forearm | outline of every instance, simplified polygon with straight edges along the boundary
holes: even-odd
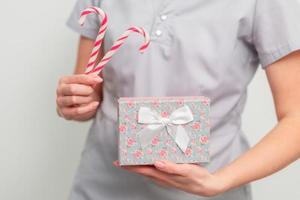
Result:
[[[220,178],[224,184],[224,191],[228,190],[261,178],[265,177],[278,171],[299,158],[300,156],[300,116],[291,115],[287,115],[280,120],[276,127],[267,134],[263,139],[250,150],[227,166],[220,170],[214,174]]]
[[[87,75],[84,74],[85,70],[87,64],[92,50],[94,45],[94,41],[85,37],[81,36],[79,41],[78,52],[75,70],[74,71],[74,75],[68,76],[63,76],[59,81],[57,92],[57,108],[58,114],[62,117],[66,119],[78,121],[86,121],[93,118],[97,111],[98,106],[102,99],[102,80],[99,76]],[[102,56],[102,48],[97,58],[99,60]]]
[[[90,54],[92,50],[94,45],[94,41],[88,38],[81,36],[80,37],[78,47],[77,55],[76,66],[75,64],[74,74],[83,74],[84,72],[90,56]],[[102,49],[101,50],[97,58],[97,60],[98,62],[103,55],[102,50]]]

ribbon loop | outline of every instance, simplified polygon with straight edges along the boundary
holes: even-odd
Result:
[[[164,128],[166,131],[172,138],[181,150],[184,152],[188,146],[190,139],[188,133],[182,125],[186,124],[194,120],[193,115],[189,107],[186,105],[177,109],[171,113],[170,117],[162,117],[155,111],[147,107],[140,107],[138,114],[138,123],[147,124],[147,126],[138,133],[138,135],[142,148],[146,147],[150,142],[150,140],[161,132]],[[174,130],[174,126],[176,126],[175,128]],[[175,129],[175,133],[173,132]]]

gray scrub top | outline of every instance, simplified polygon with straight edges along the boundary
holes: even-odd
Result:
[[[78,23],[80,11],[91,5],[100,7],[108,13],[109,19],[108,31],[104,43],[106,52],[124,30],[133,25],[144,27],[151,34],[151,44],[143,55],[138,52],[138,48],[143,39],[140,35],[132,35],[103,71],[104,85],[103,93],[104,98],[90,129],[82,155],[80,165],[77,171],[69,200],[199,200],[203,199],[226,200],[247,200],[252,199],[250,186],[246,185],[212,198],[206,198],[186,193],[175,189],[163,188],[156,185],[148,179],[113,166],[112,162],[117,159],[117,98],[124,96],[191,96],[202,95],[211,98],[211,135],[210,144],[211,162],[204,165],[209,171],[213,172],[224,166],[249,149],[249,145],[246,138],[241,129],[241,115],[245,104],[247,93],[247,87],[254,75],[259,65],[264,69],[273,62],[300,48],[300,5],[298,0],[143,0],[78,0],[76,5],[67,23],[69,27],[86,37],[95,39],[99,28],[98,16],[89,16],[86,25],[81,28]]]

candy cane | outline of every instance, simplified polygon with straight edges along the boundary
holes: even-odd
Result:
[[[102,44],[105,33],[107,29],[107,16],[105,12],[101,9],[97,7],[90,7],[81,12],[81,13],[79,21],[80,25],[82,25],[83,26],[87,16],[90,14],[96,14],[98,15],[101,22],[100,25],[100,29],[96,38],[93,49],[90,55],[90,57],[88,63],[86,67],[85,73],[92,71],[96,64],[96,60],[100,50],[100,48]]]
[[[112,57],[119,49],[124,43],[131,33],[135,32],[141,34],[144,38],[145,39],[143,43],[139,49],[140,52],[143,53],[149,45],[150,41],[150,39],[149,35],[143,28],[137,27],[134,26],[125,31],[114,43],[110,50],[106,53],[102,59],[95,68],[91,71],[86,74],[99,74],[107,63],[111,60]]]

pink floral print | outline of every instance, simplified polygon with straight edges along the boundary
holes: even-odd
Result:
[[[143,157],[143,152],[140,150],[136,150],[136,152],[135,150],[133,154],[135,158],[139,159]]]
[[[200,137],[200,143],[202,144],[206,144],[208,141],[208,136],[204,135]]]
[[[134,103],[133,101],[128,101],[127,104],[128,107],[131,108],[133,107]]]
[[[180,105],[184,105],[184,100],[185,99],[181,98],[177,100],[177,104]]]
[[[158,153],[160,157],[161,158],[165,158],[167,155],[167,151],[164,149],[162,149],[158,151]]]
[[[130,138],[128,138],[127,141],[127,145],[128,147],[132,147],[136,142],[134,139]]]
[[[195,122],[194,124],[193,122],[192,128],[196,130],[200,130],[200,126],[201,126],[200,122]]]
[[[154,107],[158,107],[160,104],[159,100],[158,99],[154,99],[152,102],[152,104]]]
[[[159,145],[160,140],[159,139],[158,137],[154,137],[151,142],[152,145],[155,146]]]
[[[150,148],[148,148],[146,152],[148,155],[151,155],[153,152],[154,151]]]
[[[127,126],[123,124],[120,124],[119,127],[119,132],[121,133],[125,133],[127,129]]]
[[[136,129],[136,124],[132,124],[131,127],[131,129]]]
[[[191,156],[192,154],[192,149],[188,147],[185,152],[186,157],[187,156]]]
[[[202,151],[203,151],[201,147],[196,147],[196,152],[198,153],[202,153]]]
[[[171,149],[172,153],[176,153],[177,152],[177,148],[173,147]]]
[[[209,99],[203,99],[202,102],[205,106],[208,106],[210,102]]]
[[[171,146],[173,143],[173,141],[169,139],[165,141],[165,143],[167,146]]]
[[[169,115],[169,113],[165,111],[163,111],[162,113],[161,111],[161,116],[165,118],[167,118]]]
[[[196,143],[195,139],[192,139],[190,143],[193,145],[197,144]]]
[[[179,163],[205,162],[209,161],[208,147],[209,125],[209,106],[208,108],[209,101],[198,97],[170,97],[164,98],[156,97],[154,98],[126,98],[120,101],[119,102],[118,117],[119,125],[119,138],[118,142],[119,148],[119,156],[120,163],[132,165],[147,164],[153,164],[155,160],[167,159]],[[179,148],[174,139],[174,133],[168,133],[165,128],[158,131],[155,137],[151,138],[146,148],[142,147],[139,143],[139,138],[138,133],[143,129],[147,128],[149,124],[138,123],[138,111],[141,106],[145,106],[152,109],[164,118],[169,118],[171,114],[174,110],[185,105],[189,107],[194,117],[193,121],[182,126],[189,132],[190,137],[190,141],[187,148],[184,152]]]

